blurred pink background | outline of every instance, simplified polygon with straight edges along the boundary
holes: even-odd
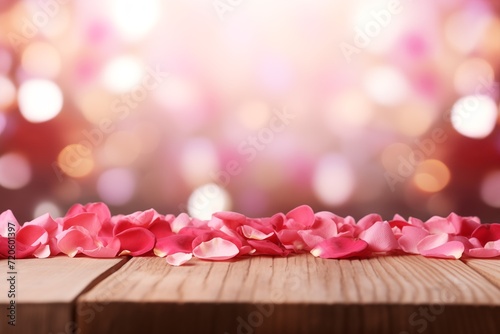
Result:
[[[125,0],[76,1],[58,0],[0,1],[0,211],[12,209],[21,222],[47,212],[59,217],[75,202],[105,201],[116,215],[152,207],[162,213],[188,212],[195,217],[208,218],[213,211],[232,210],[251,216],[265,216],[303,204],[357,218],[372,211],[389,219],[396,213],[426,218],[455,211],[463,215],[475,215],[486,221],[500,221],[500,149],[498,75],[500,64],[500,31],[499,6],[496,1],[463,0],[385,1],[225,0],[141,1]]]

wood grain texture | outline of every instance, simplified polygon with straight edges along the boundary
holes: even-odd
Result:
[[[479,273],[498,287],[500,287],[500,259],[468,259],[464,261],[465,263]]]
[[[119,272],[106,278],[91,290],[81,295],[77,300],[78,322],[82,333],[130,333],[141,332],[162,333],[166,331],[178,333],[413,333],[440,333],[452,330],[457,333],[500,333],[500,289],[461,261],[431,259],[415,256],[395,256],[356,260],[325,260],[306,255],[283,258],[259,257],[242,259],[234,262],[210,262],[194,261],[183,267],[170,267],[161,258],[134,258],[124,265]],[[89,312],[97,307],[99,311]]]
[[[24,259],[16,260],[16,322],[16,327],[8,325],[4,317],[7,306],[10,300],[7,295],[7,287],[3,282],[7,278],[2,278],[2,289],[0,293],[0,306],[2,317],[0,324],[0,333],[18,333],[22,334],[37,333],[71,333],[75,325],[74,308],[74,302],[79,294],[92,287],[101,279],[115,271],[125,262],[126,258],[104,259],[78,258],[69,258],[64,256],[45,259]],[[0,265],[7,272],[7,260],[1,260]]]

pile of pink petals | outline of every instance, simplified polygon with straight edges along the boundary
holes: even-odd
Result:
[[[280,213],[264,218],[250,218],[235,212],[216,212],[210,220],[200,220],[183,213],[177,216],[160,214],[152,209],[125,215],[112,216],[104,203],[90,203],[84,206],[79,204],[72,206],[64,217],[52,219],[48,213],[20,226],[10,209],[0,214],[0,258],[7,258],[9,246],[15,244],[16,258],[26,258],[31,257],[44,258],[62,253],[71,257],[80,256],[107,258],[125,255],[166,257],[166,262],[172,265],[181,265],[194,257],[205,260],[221,261],[239,257],[257,255],[286,256],[291,253],[309,252],[316,257],[336,259],[349,258],[364,258],[377,255],[402,254],[418,254],[428,257],[458,259],[463,257],[482,258],[500,257],[500,224],[482,224],[477,217],[462,217],[453,213],[446,217],[433,217],[424,222],[415,218],[405,219],[398,215],[386,222],[378,214],[369,214],[356,222],[352,217],[341,217],[329,212],[315,212],[307,205],[300,206],[285,214]]]

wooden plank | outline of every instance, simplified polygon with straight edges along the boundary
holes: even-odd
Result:
[[[21,259],[15,261],[15,298],[9,298],[8,293],[9,287],[4,284],[5,279],[13,275],[8,274],[7,260],[0,260],[0,266],[6,274],[2,276],[2,281],[0,295],[0,306],[1,312],[0,333],[17,333],[21,334],[38,333],[71,333],[75,329],[74,302],[78,295],[91,287],[108,275],[114,272],[126,262],[126,258],[104,259],[78,258],[70,258],[65,256],[43,259]],[[7,319],[7,307],[12,299],[16,302],[16,321],[15,326],[8,325]]]
[[[468,259],[464,261],[465,263],[483,276],[498,287],[500,287],[500,259]]]
[[[161,258],[134,258],[119,270],[79,297],[77,302],[78,324],[83,333],[133,333],[137,332],[160,333],[168,332],[179,333],[370,333],[421,333],[440,333],[452,330],[457,333],[500,333],[500,290],[478,273],[460,261],[430,259],[417,256],[392,256],[358,260],[325,260],[306,255],[283,258],[261,257],[247,258],[232,262],[212,262],[194,261],[183,267],[170,267]],[[89,312],[97,307],[99,312]],[[91,313],[92,317],[80,315]]]

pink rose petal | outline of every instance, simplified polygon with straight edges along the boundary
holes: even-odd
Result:
[[[298,223],[302,225],[300,226],[307,227],[311,225],[312,225],[315,219],[314,214],[314,212],[311,207],[310,207],[306,205],[302,205],[300,206],[295,208],[286,214],[286,218],[289,219],[293,220]]]
[[[49,257],[51,253],[49,245],[41,245],[40,247],[33,252],[33,256],[37,257],[38,258],[45,258]]]
[[[92,237],[89,232],[85,229],[79,226],[74,226],[69,229],[61,232],[57,237],[57,245],[61,252],[71,257],[76,256],[81,249],[94,249],[96,246]]]
[[[166,258],[166,262],[171,265],[174,266],[178,266],[182,265],[192,259],[192,253],[185,253],[179,252],[167,256]]]
[[[235,257],[239,252],[239,248],[235,244],[228,240],[218,237],[216,237],[208,241],[202,242],[197,246],[193,250],[193,255],[200,259],[211,260],[226,260]]]
[[[364,240],[341,237],[333,237],[323,241],[313,249],[310,252],[313,256],[323,258],[329,258],[336,259],[353,257],[360,256],[360,257],[368,255],[368,244]]]
[[[367,242],[371,250],[375,252],[388,252],[399,248],[398,243],[392,231],[392,229],[388,222],[384,221],[385,222],[377,221],[366,230],[360,233],[359,238]],[[374,220],[374,217],[370,218]]]
[[[373,225],[378,222],[382,222],[383,220],[380,215],[376,214],[369,214],[360,219],[357,224],[360,227],[364,230],[366,230],[370,228]]]
[[[478,239],[481,243],[483,245],[484,245],[489,242],[492,241],[500,240],[500,224],[494,223],[496,224],[483,224],[477,227],[473,232],[471,236]]]
[[[171,224],[171,228],[172,232],[177,233],[183,228],[187,226],[188,226],[191,221],[191,218],[185,213],[181,213],[175,218]]]
[[[92,235],[97,235],[101,228],[102,222],[98,218],[97,214],[92,213],[84,212],[86,213],[81,213],[69,218],[65,219],[63,223],[63,230],[67,230],[74,226],[79,226],[85,228]]]
[[[500,251],[496,249],[477,248],[473,248],[469,250],[467,255],[471,257],[478,258],[492,258],[500,256]]]
[[[425,249],[421,251],[421,255],[428,257],[444,258],[455,259],[459,259],[462,255],[464,251],[464,244],[458,241],[449,241],[437,247],[429,249]]]
[[[268,240],[249,240],[248,242],[250,246],[252,246],[255,251],[253,254],[256,255],[274,255],[283,256],[289,254],[289,251],[286,250],[280,247],[276,244]]]
[[[257,229],[247,225],[242,225],[241,228],[242,233],[245,237],[249,239],[262,240],[266,239],[274,235],[274,231],[267,234]]]
[[[11,210],[6,210],[0,214],[0,237],[7,238],[8,238],[9,230],[9,223],[13,224],[16,232],[19,230],[20,226],[16,219]]]
[[[135,228],[130,228],[116,235],[116,237],[120,242],[121,246],[121,250],[120,255],[126,255],[137,256],[142,255],[152,250],[155,244],[155,238],[154,234],[145,228],[141,227],[133,227]]]
[[[192,253],[192,243],[196,236],[189,235],[175,234],[164,238],[158,239],[154,248],[154,254],[160,257],[164,257],[171,254],[178,253]]]
[[[440,233],[442,234],[429,235],[423,238],[417,245],[417,249],[420,254],[423,251],[429,250],[440,246],[444,244],[449,241],[449,235],[445,233]]]
[[[409,225],[402,228],[402,236],[398,240],[399,245],[404,252],[412,254],[418,254],[420,253],[417,248],[418,243],[424,238],[429,235],[428,231],[423,228]]]

